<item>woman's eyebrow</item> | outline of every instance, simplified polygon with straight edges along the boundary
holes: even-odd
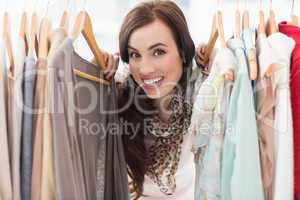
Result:
[[[133,49],[131,50],[139,51],[133,47],[129,45],[128,44],[128,49]]]
[[[162,43],[157,43],[152,45],[147,49],[150,50],[154,48],[159,46],[163,46],[167,47],[167,45]],[[128,44],[128,49],[133,49],[131,50],[139,51],[137,49],[129,45]]]
[[[152,45],[147,49],[150,50],[158,46],[163,46],[167,47],[168,46],[162,43],[157,43]]]

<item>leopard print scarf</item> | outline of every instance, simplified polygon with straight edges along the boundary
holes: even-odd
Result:
[[[178,166],[181,153],[181,145],[183,141],[183,137],[187,132],[190,122],[192,110],[192,105],[189,103],[184,101],[184,96],[183,92],[176,89],[169,104],[169,108],[172,112],[168,123],[164,122],[156,115],[151,118],[147,127],[148,133],[155,138],[154,144],[150,146],[148,152],[149,152],[147,161],[146,162],[147,169],[145,174],[152,179],[159,187],[160,191],[168,195],[173,194],[176,187],[176,183],[175,176]]]

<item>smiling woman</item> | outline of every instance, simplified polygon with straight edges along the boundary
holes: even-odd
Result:
[[[123,22],[119,36],[120,59],[129,64],[130,77],[123,85],[119,97],[119,107],[123,110],[120,114],[120,120],[138,127],[134,133],[131,129],[124,129],[123,139],[128,170],[131,181],[131,188],[132,198],[148,200],[153,199],[194,199],[194,171],[193,154],[191,150],[191,135],[187,131],[190,121],[192,107],[189,98],[191,94],[187,92],[191,82],[192,65],[195,52],[195,47],[190,35],[184,14],[176,4],[170,1],[151,1],[153,2],[142,3],[128,13]]]

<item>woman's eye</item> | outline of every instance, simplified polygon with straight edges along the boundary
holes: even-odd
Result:
[[[154,51],[154,55],[157,56],[158,56],[162,55],[166,53],[164,50],[158,49]]]
[[[135,52],[132,52],[129,54],[130,58],[138,58],[139,56],[139,54]]]

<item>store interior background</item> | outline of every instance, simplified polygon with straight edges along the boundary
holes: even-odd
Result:
[[[4,11],[8,11],[10,18],[10,29],[14,47],[17,47],[16,40],[18,33],[21,13],[25,10],[28,14],[28,24],[30,21],[31,14],[35,9],[39,17],[47,16],[51,20],[53,29],[58,26],[61,16],[64,10],[68,10],[70,16],[69,25],[69,31],[71,30],[76,16],[80,10],[86,10],[92,18],[93,29],[99,45],[105,51],[113,53],[118,51],[118,34],[123,19],[127,12],[142,0],[88,0],[86,1],[78,0],[0,0],[0,16],[3,16]],[[270,1],[266,0],[174,0],[182,9],[186,16],[192,37],[196,45],[200,43],[208,40],[211,29],[212,17],[214,12],[219,8],[223,13],[223,20],[225,35],[226,39],[233,35],[234,17],[234,12],[237,7],[242,12],[246,7],[250,12],[250,24],[255,27],[258,25],[258,12],[261,7],[265,12],[265,17],[267,20],[269,8],[272,7],[275,12],[277,22],[289,19],[291,15],[293,0],[274,0]],[[76,40],[76,51],[86,59],[90,59],[92,55],[82,36]],[[300,17],[300,0],[294,0],[294,13]],[[0,29],[2,29],[2,22],[1,24]]]

